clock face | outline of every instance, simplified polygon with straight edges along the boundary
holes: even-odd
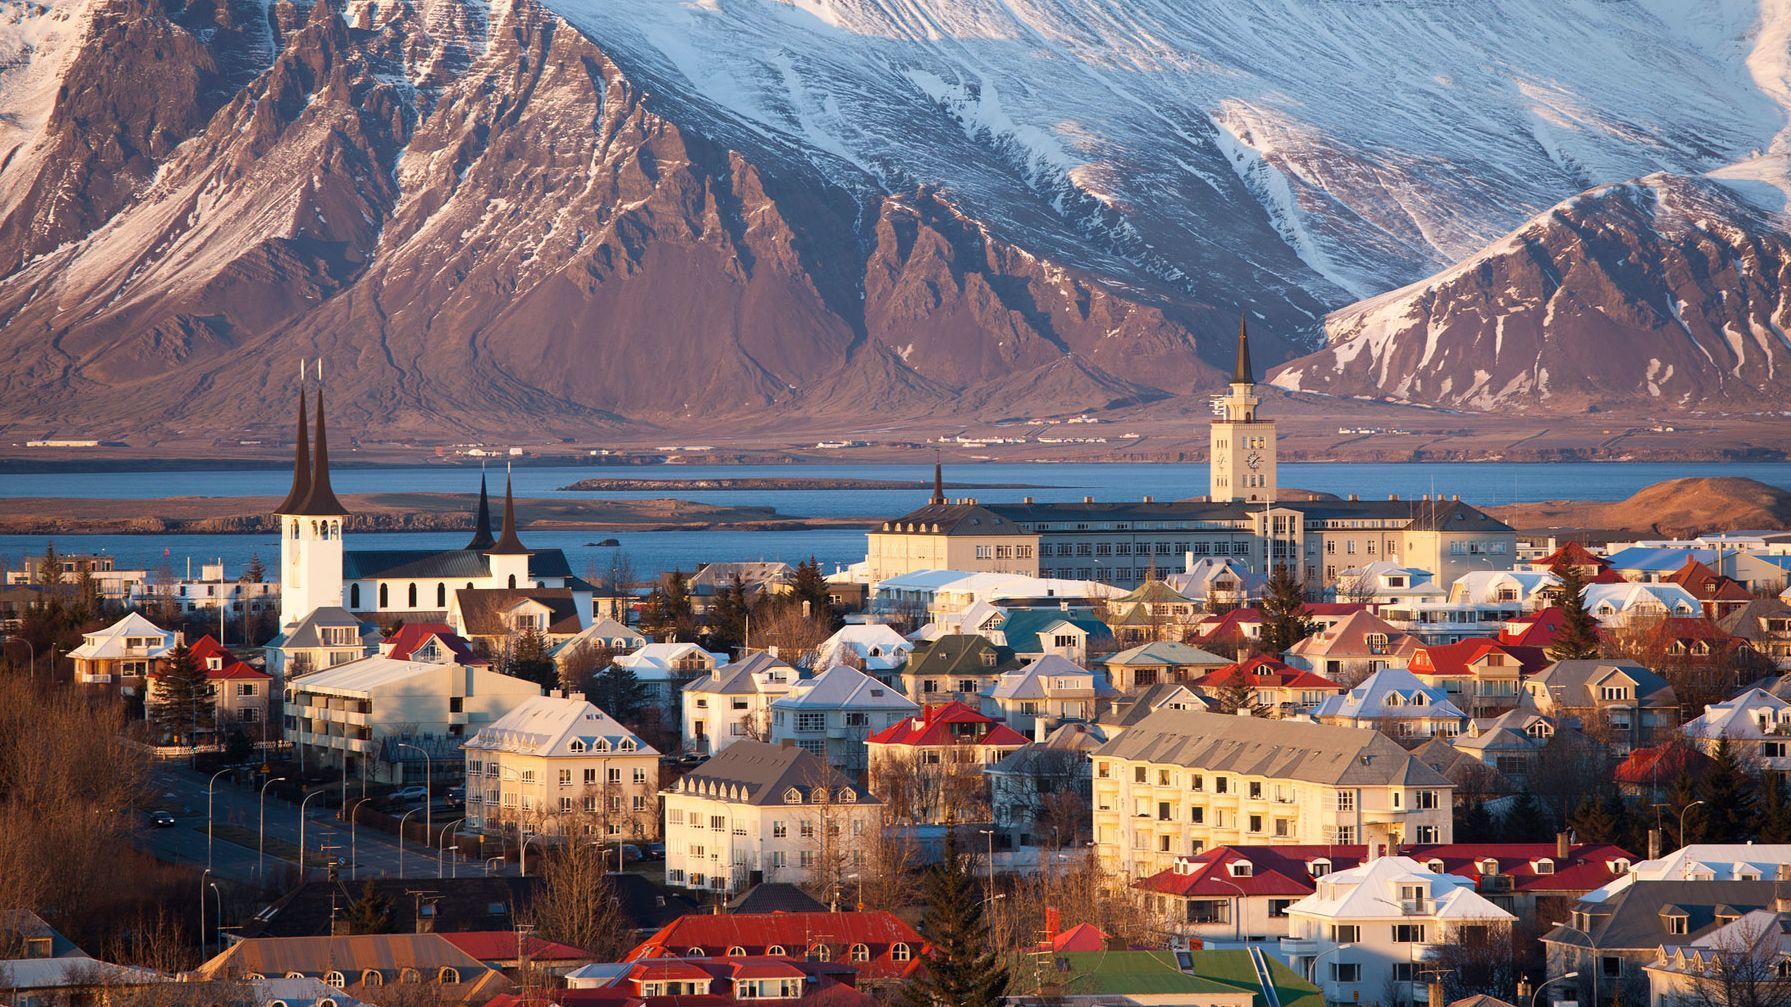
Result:
[[[1262,465],[1263,459],[1261,455],[1254,452],[1247,456],[1245,460],[1248,467],[1253,470],[1259,469]]]

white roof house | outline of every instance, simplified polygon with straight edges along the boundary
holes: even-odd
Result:
[[[1265,574],[1252,573],[1242,561],[1236,559],[1206,557],[1187,563],[1185,572],[1170,574],[1164,578],[1166,584],[1178,593],[1199,604],[1214,602],[1242,604],[1259,595],[1268,578]]]
[[[772,742],[791,742],[850,776],[868,770],[867,738],[872,734],[920,712],[921,708],[893,686],[886,685],[855,669],[836,664],[814,678],[795,683],[787,694],[770,702]]]
[[[1683,726],[1682,730],[1689,739],[1711,745],[1726,737],[1733,741],[1756,741],[1771,737],[1791,740],[1791,703],[1757,688],[1720,703],[1706,706],[1703,714]]]
[[[696,671],[707,671],[727,663],[727,655],[707,651],[693,643],[683,642],[649,643],[630,653],[618,656],[614,663],[619,666],[629,668],[642,681],[661,680]]]
[[[1037,577],[1021,574],[948,570],[920,570],[886,578],[877,584],[873,608],[879,610],[905,609],[926,611],[935,620],[960,612],[979,601],[995,603],[1010,599],[1046,599],[1087,600],[1120,597],[1128,590],[1098,582]]]
[[[1691,844],[1657,859],[1636,862],[1622,875],[1582,897],[1583,901],[1604,902],[1637,881],[1765,881],[1780,880],[1780,872],[1791,863],[1791,844]]]
[[[1313,718],[1321,723],[1343,726],[1374,727],[1396,736],[1419,737],[1456,734],[1467,721],[1466,714],[1452,703],[1443,689],[1427,687],[1407,669],[1390,667],[1376,671],[1361,683],[1343,694],[1326,697],[1313,713]]]
[[[1045,655],[1018,669],[1001,675],[989,691],[989,698],[999,700],[1046,699],[1059,697],[1092,699],[1113,697],[1118,692],[1108,683],[1104,672],[1086,669],[1061,656]]]
[[[880,622],[844,626],[818,648],[814,664],[825,668],[841,662],[841,656],[850,651],[862,668],[871,673],[896,671],[905,666],[914,645],[893,628]]]
[[[1683,617],[1694,618],[1701,615],[1702,609],[1696,597],[1679,585],[1662,583],[1632,583],[1588,584],[1583,595],[1586,609],[1602,624],[1619,624],[1637,618]]]
[[[1516,918],[1476,892],[1474,881],[1465,877],[1432,871],[1417,860],[1403,856],[1380,857],[1353,868],[1317,878],[1314,893],[1288,907],[1289,915],[1327,921],[1402,921],[1415,916],[1466,923],[1513,922]]]
[[[658,755],[657,751],[598,707],[584,699],[553,696],[537,696],[526,700],[464,742],[463,747],[470,751],[490,751],[550,757],[583,755],[592,752],[613,752],[629,754]]]
[[[131,612],[108,627],[84,634],[84,643],[67,654],[69,658],[79,660],[100,660],[134,658],[156,659],[162,657],[176,645],[176,633],[162,629],[140,614]]]
[[[1416,602],[1443,602],[1449,595],[1443,587],[1437,584],[1431,572],[1413,567],[1406,567],[1390,560],[1379,560],[1344,570],[1337,579],[1335,593],[1337,600],[1365,601],[1383,604],[1405,601]]]
[[[787,694],[773,701],[772,706],[776,710],[807,711],[830,710],[885,711],[908,716],[920,710],[920,706],[909,699],[899,691],[885,685],[855,669],[841,665],[835,665],[813,678],[794,683]]]
[[[1470,571],[1457,578],[1449,588],[1448,600],[1453,603],[1492,604],[1519,603],[1530,609],[1545,607],[1549,591],[1559,587],[1561,580],[1553,572],[1522,570]]]
[[[558,658],[581,646],[600,647],[615,653],[625,653],[637,650],[645,646],[647,642],[643,634],[618,622],[612,617],[603,617],[552,648],[552,656]]]

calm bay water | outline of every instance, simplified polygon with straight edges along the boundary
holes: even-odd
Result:
[[[1687,476],[1739,476],[1791,490],[1791,463],[1563,463],[1311,464],[1283,464],[1282,485],[1363,497],[1436,493],[1488,505],[1569,497],[1602,500],[1620,499],[1653,482]],[[613,536],[641,576],[713,560],[773,559],[792,562],[813,555],[828,569],[864,558],[863,530],[845,528],[798,532],[683,531],[626,533],[537,532],[524,535],[528,545],[566,550],[575,572],[606,566],[617,550],[589,545]],[[1178,499],[1206,493],[1207,467],[1197,464],[983,463],[947,465],[947,494],[989,501],[1111,499]],[[0,497],[148,498],[166,496],[280,496],[288,489],[289,472],[267,471],[0,474]],[[557,496],[559,487],[590,477],[681,479],[771,477],[931,481],[931,465],[814,464],[810,465],[603,467],[523,467],[513,472],[518,496]],[[186,563],[221,557],[234,571],[255,552],[272,567],[278,541],[271,535],[57,536],[57,548],[68,551],[111,553],[122,567],[152,569],[165,562],[181,573]],[[926,490],[796,490],[586,493],[577,496],[635,499],[671,496],[718,504],[771,506],[786,517],[881,517],[898,515],[924,502]],[[478,469],[437,467],[344,469],[332,474],[338,492],[468,492],[477,491]],[[350,548],[448,548],[464,544],[465,533],[355,533]],[[0,555],[14,568],[23,554],[43,552],[46,536],[0,535]],[[952,489],[952,483],[1020,483],[1033,488],[993,490]],[[502,472],[492,471],[492,487],[501,492]]]

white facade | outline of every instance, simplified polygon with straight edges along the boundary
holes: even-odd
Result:
[[[893,687],[885,685],[852,668],[836,665],[812,679],[795,683],[791,691],[771,703],[771,741],[790,741],[848,775],[857,776],[868,769],[867,737],[917,713],[922,708]]]
[[[706,651],[692,643],[650,643],[632,652],[615,658],[613,665],[631,670],[651,701],[669,710],[678,702],[683,685],[711,673],[718,667],[726,664],[727,655]]]
[[[1230,383],[1231,393],[1218,404],[1223,416],[1211,423],[1209,499],[1217,501],[1273,502],[1277,493],[1277,437],[1273,420],[1265,420],[1257,413],[1262,400],[1255,395],[1245,332],[1240,320],[1237,368]]]
[[[714,755],[739,740],[769,740],[772,702],[788,693],[799,677],[796,669],[767,654],[760,653],[714,670],[710,676],[691,681],[683,688],[681,735],[686,752],[703,756]]]
[[[659,753],[596,706],[577,696],[537,696],[525,700],[466,740],[466,809],[469,826],[568,838],[645,839],[658,833]]]
[[[1706,706],[1703,714],[1683,726],[1682,730],[1688,739],[1708,754],[1713,752],[1724,737],[1743,756],[1757,763],[1760,769],[1779,774],[1791,773],[1791,703],[1757,688],[1721,703]]]

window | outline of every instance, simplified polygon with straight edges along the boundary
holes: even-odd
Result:
[[[323,978],[324,983],[329,986],[337,989],[341,989],[345,987],[346,983],[345,977],[343,973],[339,971],[328,971]]]
[[[898,942],[892,946],[890,954],[893,961],[902,962],[910,961],[911,956],[911,951],[908,945],[904,943]]]
[[[1352,983],[1359,982],[1361,977],[1361,965],[1357,963],[1334,962],[1332,966],[1332,977],[1334,981],[1342,983]]]
[[[1287,909],[1297,900],[1284,898],[1268,900],[1269,917],[1274,918],[1285,918],[1287,914]]]
[[[1401,924],[1392,926],[1392,938],[1394,942],[1407,944],[1418,943],[1424,943],[1425,927],[1420,924]]]
[[[569,787],[572,783],[572,774],[570,769],[560,769],[558,772],[558,785],[561,787]]]
[[[799,712],[796,717],[796,729],[800,731],[820,731],[825,729],[825,713],[805,713]]]
[[[438,983],[445,985],[458,985],[460,982],[460,975],[457,969],[450,967],[443,967],[438,974]]]
[[[1332,942],[1339,944],[1348,943],[1352,944],[1360,942],[1360,927],[1356,925],[1342,924],[1332,925]]]
[[[364,970],[360,978],[361,984],[365,987],[374,988],[383,986],[384,978],[382,973],[376,970]]]
[[[1337,811],[1354,811],[1356,806],[1356,797],[1355,792],[1346,790],[1337,792]]]
[[[740,946],[733,946],[728,948],[726,955],[728,957],[744,957],[746,953],[745,949]]]
[[[853,962],[868,962],[870,958],[870,952],[867,945],[861,943],[852,945],[850,952],[850,960]]]
[[[809,961],[826,962],[831,961],[831,950],[826,944],[817,943],[812,945],[808,948],[807,957]]]
[[[571,754],[582,754],[588,749],[584,741],[578,739],[574,739],[568,744],[568,749]],[[586,770],[587,775],[594,771],[592,770]]]
[[[769,945],[766,950],[766,955],[772,957],[783,957],[787,956],[787,950],[781,945]]]

